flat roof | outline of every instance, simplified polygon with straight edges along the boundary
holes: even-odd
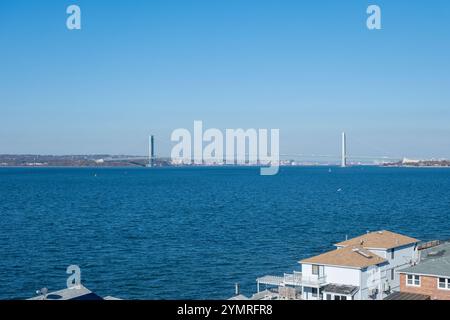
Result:
[[[348,285],[333,284],[329,284],[323,287],[323,292],[333,293],[345,295],[352,295],[358,291],[360,287]]]
[[[420,240],[385,230],[364,234],[358,237],[347,240],[336,244],[336,246],[340,246],[344,247],[348,246],[355,245],[361,246],[365,248],[376,249],[386,249],[384,250],[405,246],[411,244],[420,242]]]
[[[27,300],[103,300],[102,298],[91,291],[82,285],[76,287],[63,289],[58,291],[48,293],[44,296],[45,295],[40,295]]]
[[[446,256],[450,256],[450,242],[444,242],[432,247],[429,247],[420,251],[420,255],[421,261],[424,261],[430,259],[434,259]]]
[[[236,296],[234,296],[232,297],[227,300],[239,301],[250,300],[249,298],[244,295],[240,294]]]
[[[421,253],[421,261],[417,265],[400,270],[399,273],[405,273],[421,275],[438,276],[443,277],[450,278],[450,243],[444,243],[444,244],[431,248]]]
[[[300,263],[305,264],[314,264],[321,265],[338,266],[362,269],[369,266],[381,264],[386,262],[387,260],[361,247],[357,246],[348,246],[343,248],[333,250],[317,256],[305,259],[300,261]]]

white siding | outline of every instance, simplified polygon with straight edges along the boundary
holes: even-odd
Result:
[[[382,294],[383,284],[385,280],[385,266],[371,266],[361,272],[360,299],[364,300],[373,299],[381,299],[385,296]],[[370,292],[375,289],[379,290],[378,291],[378,295],[372,297]]]
[[[340,267],[325,266],[325,270],[326,280],[328,283],[341,284],[356,286],[360,287],[360,275],[361,271],[359,269],[355,269]]]
[[[370,249],[370,251],[388,260],[388,265],[383,268],[383,273],[382,275],[385,281],[389,282],[392,291],[399,291],[399,275],[397,271],[410,266],[411,261],[414,261],[417,257],[417,250],[415,250],[415,244],[408,245],[394,249],[394,258],[392,258],[392,250],[376,250]],[[392,274],[395,277],[392,280]],[[381,287],[380,292],[383,291]]]
[[[312,265],[310,264],[302,264],[302,275],[306,276],[307,277],[311,277],[312,273]]]

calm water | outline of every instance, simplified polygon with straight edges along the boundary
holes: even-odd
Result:
[[[45,286],[52,290],[64,288],[66,280],[65,268],[72,263],[81,266],[84,284],[99,294],[134,299],[214,299],[227,298],[233,294],[235,282],[239,282],[245,295],[256,290],[255,278],[267,274],[279,274],[299,269],[298,260],[332,248],[333,243],[371,230],[386,229],[403,233],[425,240],[450,237],[450,169],[373,168],[334,168],[330,174],[327,168],[283,168],[277,177],[261,177],[257,169],[246,168],[84,169],[0,169],[0,299],[32,297],[35,290]]]

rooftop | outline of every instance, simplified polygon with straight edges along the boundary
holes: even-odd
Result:
[[[249,300],[249,298],[241,294],[234,296],[228,299],[229,300],[238,301]]]
[[[341,242],[335,245],[340,247],[355,246],[361,246],[365,248],[376,249],[384,249],[386,250],[420,242],[420,240],[399,234],[384,230],[382,231],[372,232],[364,235]]]
[[[103,299],[82,285],[78,286],[80,287],[68,288],[43,295],[41,295],[28,299],[31,300],[103,300]]]
[[[335,284],[329,284],[323,287],[323,292],[335,293],[337,294],[348,295],[352,295],[358,291],[360,287],[347,285]]]
[[[103,298],[99,296],[93,292],[82,285],[76,287],[68,288],[53,292],[39,295],[34,297],[27,300],[120,300],[120,299],[110,296]]]
[[[407,273],[414,274],[435,276],[450,277],[450,243],[446,243],[424,250],[421,254],[421,262],[414,266],[398,271],[401,273]]]
[[[410,293],[402,292],[395,292],[383,299],[386,300],[429,300],[431,299],[430,296],[419,294]]]
[[[323,254],[313,257],[302,260],[300,263],[305,264],[305,263],[310,264],[326,265],[339,266],[362,269],[369,266],[381,264],[387,261],[379,256],[365,249],[360,246],[346,246],[346,247],[327,252]]]
[[[439,258],[441,257],[450,256],[450,242],[442,242],[444,243],[440,243],[437,245],[421,250],[420,254],[421,260],[422,261]]]

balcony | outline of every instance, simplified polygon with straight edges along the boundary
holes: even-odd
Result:
[[[326,284],[326,276],[321,276],[311,275],[305,276],[300,272],[295,272],[291,274],[284,274],[284,276],[265,276],[257,279],[258,289],[260,284],[272,286],[280,286],[311,287],[320,287]]]

